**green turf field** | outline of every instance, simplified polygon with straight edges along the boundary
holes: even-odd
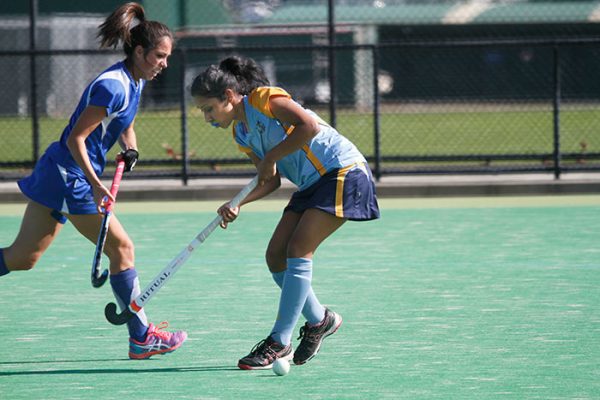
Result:
[[[267,371],[241,371],[236,368],[237,359],[268,334],[276,313],[278,292],[263,263],[263,253],[283,202],[266,201],[247,206],[240,218],[225,231],[217,230],[196,252],[172,280],[151,301],[145,310],[153,322],[168,320],[172,328],[188,330],[189,340],[177,352],[143,361],[128,361],[126,328],[108,325],[101,313],[106,302],[113,301],[109,286],[94,290],[88,280],[94,245],[83,241],[68,224],[34,271],[0,277],[0,399],[383,399],[595,399],[600,397],[600,241],[600,196],[560,197],[382,200],[382,220],[364,223],[349,223],[327,241],[316,255],[313,286],[321,300],[345,317],[340,331],[326,340],[319,355],[305,366],[293,367],[289,375],[280,378]],[[216,203],[137,203],[119,203],[117,212],[135,242],[141,283],[144,287],[213,217]],[[23,205],[0,205],[0,246],[8,244],[17,232]]]

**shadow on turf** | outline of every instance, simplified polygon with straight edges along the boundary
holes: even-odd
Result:
[[[221,371],[241,371],[239,368],[230,366],[209,366],[157,368],[136,368],[141,365],[128,359],[98,359],[94,360],[76,360],[54,361],[34,361],[12,362],[0,362],[0,365],[22,365],[51,364],[74,363],[99,362],[127,362],[136,367],[131,369],[118,368],[96,369],[59,369],[36,371],[0,371],[0,376],[17,376],[38,375],[87,374],[142,373],[200,372]],[[143,360],[147,362],[150,360]]]
[[[25,361],[14,361],[0,362],[0,366],[3,365],[38,364],[52,364],[75,363],[100,362],[119,362],[132,361],[128,359],[92,359],[90,360],[47,360]]]

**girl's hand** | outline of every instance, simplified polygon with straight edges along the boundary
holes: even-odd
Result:
[[[109,189],[104,186],[103,184],[93,186],[94,203],[97,204],[97,210],[99,214],[104,214],[105,210],[104,209],[108,200],[114,202],[115,200]]]
[[[268,181],[275,177],[277,173],[276,164],[275,162],[271,161],[267,158],[261,160],[256,167],[258,174],[258,183],[261,187]]]
[[[222,216],[223,219],[220,225],[223,229],[227,228],[228,223],[232,222],[236,219],[239,214],[240,208],[238,207],[231,207],[229,201],[220,207],[217,211],[218,214]]]

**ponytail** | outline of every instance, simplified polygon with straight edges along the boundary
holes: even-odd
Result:
[[[261,86],[266,86],[270,85],[269,81],[261,67],[251,58],[243,58],[234,56],[222,60],[219,66],[220,69],[231,74],[235,77],[239,84],[237,92],[243,95],[247,95],[254,89]]]
[[[223,100],[225,99],[225,90],[230,89],[242,95],[247,95],[257,87],[270,85],[269,81],[261,67],[252,58],[242,58],[237,56],[233,56],[222,60],[218,67],[213,64],[198,76],[197,76],[192,84],[191,91],[192,96],[214,97]]]
[[[144,8],[139,4],[134,2],[129,2],[116,9],[99,27],[100,48],[116,48],[121,41],[125,53],[128,57],[133,53],[133,49],[140,44],[147,52],[156,46],[159,41],[167,36],[173,42],[173,36],[168,27],[160,22],[147,20],[145,14]]]

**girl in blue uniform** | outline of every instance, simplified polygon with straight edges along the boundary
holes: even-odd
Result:
[[[191,90],[195,102],[204,115],[206,122],[225,129],[233,125],[233,136],[241,151],[247,154],[257,168],[259,180],[257,188],[243,201],[242,205],[259,199],[279,188],[281,175],[298,186],[299,190],[293,194],[272,236],[266,252],[266,261],[274,280],[281,289],[277,319],[268,337],[257,344],[248,355],[239,360],[238,365],[240,369],[269,369],[277,358],[292,359],[297,366],[305,363],[318,353],[324,338],[336,332],[343,320],[339,314],[321,305],[311,287],[313,256],[319,245],[348,220],[371,220],[380,217],[372,175],[364,157],[353,144],[315,114],[296,103],[286,91],[277,87],[271,87],[264,73],[253,60],[231,57],[222,61],[219,66],[211,66],[195,78]],[[217,210],[223,217],[223,229],[239,215],[239,207],[231,207],[228,202]],[[301,313],[308,320],[300,330],[301,341],[293,353],[290,337]]]
[[[155,78],[167,65],[167,60],[172,51],[173,37],[168,27],[159,22],[146,20],[143,7],[136,3],[127,3],[115,10],[98,29],[102,47],[115,47],[122,41],[126,58],[105,70],[87,86],[76,109],[58,141],[51,144],[37,163],[31,175],[18,182],[21,191],[29,199],[18,235],[10,247],[0,248],[0,277],[12,271],[31,270],[56,237],[68,219],[85,238],[95,244],[102,220],[101,211],[102,199],[107,197],[115,201],[109,190],[99,179],[106,165],[106,155],[117,141],[123,150],[121,154],[126,163],[125,171],[131,171],[138,157],[134,121],[142,91],[146,81]],[[110,283],[118,303],[123,308],[140,293],[137,274],[134,268],[134,246],[117,217],[113,216],[110,223],[104,250],[110,261]],[[149,358],[153,355],[174,351],[185,341],[187,334],[183,331],[169,332],[148,322],[143,310],[128,322],[129,337],[129,357],[135,359]]]

